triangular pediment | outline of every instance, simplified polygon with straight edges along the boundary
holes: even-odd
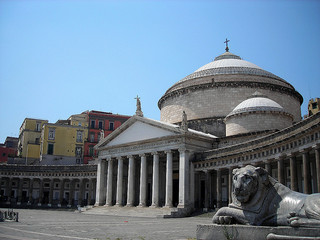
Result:
[[[114,146],[118,145],[127,144],[134,142],[144,141],[154,139],[176,135],[181,133],[177,125],[162,123],[158,121],[134,116],[126,122],[119,128],[115,130],[115,131],[100,142],[97,146],[98,148],[103,146],[104,147]]]

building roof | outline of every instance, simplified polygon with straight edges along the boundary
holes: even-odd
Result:
[[[283,112],[284,113],[286,112],[284,108],[276,102],[262,95],[258,92],[255,92],[250,98],[245,100],[235,107],[231,113],[227,115],[227,118],[234,115],[242,113],[256,112],[267,111]]]
[[[268,77],[273,78],[281,82],[288,84],[285,80],[269,72],[250,62],[244,60],[240,57],[236,55],[229,52],[226,52],[216,57],[213,62],[211,62],[203,66],[198,69],[193,73],[180,80],[177,84],[191,79],[202,77],[218,75],[223,74],[241,74],[254,75]],[[290,84],[289,86],[293,88]]]

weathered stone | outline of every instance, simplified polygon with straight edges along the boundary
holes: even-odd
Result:
[[[247,240],[250,239],[258,240],[275,239],[288,239],[292,240],[299,239],[320,239],[320,228],[301,228],[283,227],[285,226],[277,227],[258,226],[240,225],[218,225],[213,224],[209,225],[198,225],[197,227],[196,236],[198,240],[227,239]]]

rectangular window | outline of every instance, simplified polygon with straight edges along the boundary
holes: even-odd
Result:
[[[53,155],[54,145],[55,144],[49,143],[48,145],[47,154],[49,155]]]
[[[89,156],[93,156],[94,154],[94,150],[93,146],[89,146]]]
[[[95,128],[95,120],[91,120],[91,128]]]
[[[110,131],[114,130],[114,124],[115,123],[111,122],[109,124],[109,130],[112,130]]]
[[[55,129],[53,128],[49,128],[48,140],[54,140],[55,138]]]
[[[99,129],[103,129],[103,121],[99,121]]]
[[[95,136],[95,134],[94,133],[90,133],[90,142],[94,142]]]
[[[83,138],[83,132],[81,131],[77,131],[77,136],[76,141],[78,142],[82,142]]]
[[[41,123],[36,123],[36,131],[40,131],[41,129]]]
[[[81,157],[82,155],[82,147],[76,147],[76,155],[77,157]]]

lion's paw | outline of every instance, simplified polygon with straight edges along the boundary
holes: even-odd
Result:
[[[289,225],[293,227],[297,227],[300,226],[300,220],[299,222],[300,218],[296,215],[297,214],[293,212],[289,214],[288,218],[287,222],[288,220]]]
[[[232,224],[233,220],[233,217],[231,216],[217,216],[213,219],[213,223],[220,224],[224,224],[229,225],[227,224]]]

